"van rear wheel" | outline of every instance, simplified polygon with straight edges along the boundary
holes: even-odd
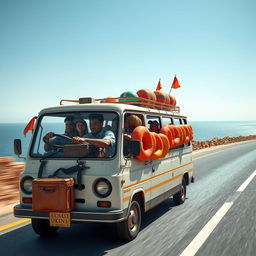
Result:
[[[176,205],[179,205],[184,203],[186,198],[186,181],[184,177],[183,177],[182,181],[181,190],[177,193],[173,195],[173,199]]]
[[[130,241],[136,238],[140,230],[141,222],[141,208],[139,203],[135,200],[134,199],[131,203],[129,210],[128,217],[128,218],[121,222],[117,223],[117,228],[118,236],[123,240]]]
[[[59,227],[51,227],[49,224],[49,220],[45,219],[33,219],[32,217],[31,221],[34,232],[41,236],[49,236],[53,235],[57,232],[58,228]]]

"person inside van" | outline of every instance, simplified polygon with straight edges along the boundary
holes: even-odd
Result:
[[[149,126],[150,124],[149,130],[152,132],[159,133],[159,124],[155,119],[154,121],[150,120],[151,121],[148,121]]]
[[[141,126],[142,124],[142,120],[136,115],[132,114],[130,115],[125,117],[124,125],[125,131],[123,136],[124,140],[124,143],[123,152],[126,157],[129,153],[128,150],[128,146],[131,139],[131,135],[133,131],[137,126]]]
[[[77,121],[76,119],[76,130],[78,134],[79,137],[81,137],[85,136],[88,132],[88,127],[86,122],[82,119],[78,119]]]
[[[72,143],[76,144],[85,142],[103,150],[105,152],[100,156],[110,157],[114,155],[115,145],[115,143],[116,139],[114,134],[111,130],[103,128],[103,126],[104,118],[102,114],[94,113],[89,115],[89,124],[91,132],[82,137],[73,137],[71,143]]]
[[[133,131],[137,126],[141,126],[142,125],[142,121],[141,120],[137,115],[132,114],[128,116],[125,119],[124,125],[125,131],[124,136],[128,138],[131,138],[131,135]]]
[[[64,119],[65,127],[65,133],[62,135],[65,135],[71,138],[78,135],[77,134],[75,127],[74,117],[72,116],[68,116]],[[54,136],[54,133],[52,132],[48,132],[44,137],[44,139],[51,142],[51,144],[62,145],[70,144],[70,140],[67,139],[62,137],[58,137],[53,138]],[[44,145],[44,150],[47,152],[53,149],[51,145],[46,143]],[[51,139],[52,137],[53,139]]]

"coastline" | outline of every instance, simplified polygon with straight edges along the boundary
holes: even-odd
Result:
[[[15,162],[13,157],[0,157],[0,188],[1,186],[0,195],[0,216],[7,214],[11,212],[14,204],[18,203],[19,195],[19,174],[23,171],[25,163],[23,162]],[[248,135],[250,136],[229,137],[219,138],[215,138],[210,140],[204,141],[192,141],[193,155],[203,151],[213,150],[219,147],[222,147],[234,144],[242,143],[254,140],[256,140],[256,135]]]
[[[252,140],[256,140],[256,135],[251,135],[247,136],[243,136],[233,137],[226,136],[228,137],[218,138],[214,138],[210,140],[202,141],[192,141],[193,151],[195,151],[207,148],[216,147],[216,146],[229,144],[246,141]]]

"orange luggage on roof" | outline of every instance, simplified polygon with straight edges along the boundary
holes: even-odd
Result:
[[[154,92],[156,96],[156,101],[161,103],[170,104],[170,99],[168,94],[164,92],[160,91],[154,91]]]
[[[108,97],[107,97],[101,100],[100,102],[103,103],[115,103],[119,101],[117,99],[110,96]]]
[[[169,94],[170,104],[171,105],[176,106],[176,100],[174,96],[170,95]]]
[[[149,101],[146,100],[149,100],[156,101],[156,97],[154,93],[154,92],[149,89],[142,89],[138,91],[137,92],[138,97],[143,98],[147,99],[145,100],[143,100],[141,101],[149,104],[153,104]]]

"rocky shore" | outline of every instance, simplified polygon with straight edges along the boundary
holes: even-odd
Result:
[[[7,205],[17,202],[19,198],[19,176],[20,172],[24,169],[24,163],[20,162],[14,162],[14,159],[11,157],[0,157],[0,208]],[[210,140],[204,141],[192,141],[193,150],[198,150],[212,147],[222,145],[239,142],[251,140],[256,140],[256,135],[251,135],[249,136],[229,137],[219,138],[215,138]]]
[[[193,150],[198,150],[212,147],[222,145],[233,143],[234,143],[251,140],[256,140],[256,135],[251,135],[247,136],[231,137],[216,138],[210,139],[212,140],[202,141],[192,141]]]

